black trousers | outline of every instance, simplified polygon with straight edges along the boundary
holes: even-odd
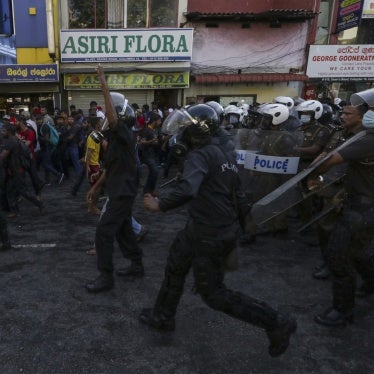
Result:
[[[186,276],[192,266],[196,290],[206,304],[217,311],[221,311],[233,317],[269,330],[276,327],[277,312],[265,303],[261,302],[242,293],[229,290],[224,286],[224,270],[226,257],[236,245],[236,240],[208,240],[196,238],[196,234],[186,228],[178,233],[170,249],[163,281],[154,307],[154,313],[163,315],[170,318],[174,316],[180,299],[182,295]]]
[[[26,185],[25,176],[25,172],[18,172],[12,176],[8,176],[5,183],[6,193],[8,204],[10,211],[14,212],[18,212],[19,210],[17,199],[19,195],[23,197],[35,205],[35,206],[40,207],[42,203],[37,198],[33,193],[29,192],[28,186]]]
[[[368,287],[374,287],[374,261],[373,254],[368,251],[369,245],[373,237],[374,231],[374,204],[349,203],[344,209],[342,214],[338,220],[332,233],[327,248],[326,259],[332,275],[332,283],[333,307],[342,312],[349,312],[353,309],[355,300],[356,278],[357,272]]]
[[[136,241],[135,235],[132,226],[132,209],[135,198],[129,197],[125,197],[114,199],[108,199],[105,205],[96,230],[95,241],[95,245],[97,253],[97,264],[99,272],[109,273],[113,273],[113,261],[114,241],[117,240],[120,249],[124,257],[134,262],[141,262],[142,258],[142,252]]]

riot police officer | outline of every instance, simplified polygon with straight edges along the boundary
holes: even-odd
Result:
[[[330,237],[326,255],[329,268],[332,275],[332,283],[333,305],[322,313],[315,316],[315,322],[327,326],[343,326],[354,321],[355,292],[360,296],[367,296],[374,293],[374,260],[372,255],[365,253],[374,235],[374,194],[373,190],[374,180],[374,132],[371,128],[363,132],[359,132],[363,137],[349,144],[334,154],[318,168],[316,172],[323,173],[338,164],[348,163],[344,186],[347,197],[338,220]],[[345,106],[342,115],[342,121],[349,121],[352,127],[357,126],[362,123],[362,119],[369,106],[374,107],[374,88],[368,95],[364,94],[356,102],[358,106],[350,105]],[[356,290],[356,271],[360,275],[364,283],[360,288]],[[356,99],[352,94],[351,101]]]
[[[132,128],[135,124],[135,113],[122,94],[109,92],[102,67],[100,65],[97,70],[104,98],[107,118],[101,131],[108,130],[108,147],[106,151],[104,163],[104,171],[97,182],[93,185],[86,196],[89,203],[105,182],[105,188],[108,198],[96,229],[95,244],[97,255],[97,266],[100,273],[99,277],[85,286],[89,292],[99,292],[111,289],[114,285],[113,272],[113,263],[114,239],[116,239],[123,256],[131,260],[131,264],[129,268],[117,271],[117,275],[124,276],[143,276],[144,272],[142,261],[142,253],[136,241],[136,237],[132,228],[132,209],[138,186],[138,173],[136,149],[136,141]],[[102,137],[101,132],[96,132],[94,137]]]
[[[304,135],[303,144],[300,146],[294,149],[300,153],[299,171],[308,167],[313,160],[322,152],[328,141],[331,135],[329,129],[318,122],[323,113],[323,104],[316,100],[306,100],[297,106],[296,110],[302,123],[295,131],[302,131]],[[309,221],[312,215],[313,207],[316,206],[319,210],[320,204],[319,199],[312,197],[306,199],[301,203],[297,207],[300,218],[303,223],[305,223]]]
[[[150,195],[144,195],[144,207],[153,212],[163,211],[164,212],[189,202],[189,215],[185,228],[178,233],[170,249],[163,281],[153,308],[143,310],[139,317],[141,322],[159,330],[175,330],[174,319],[179,301],[182,295],[185,279],[192,266],[196,290],[210,307],[236,318],[264,329],[270,341],[269,352],[271,356],[278,356],[288,348],[290,336],[296,329],[296,321],[290,317],[279,313],[268,305],[244,294],[227,289],[223,283],[225,262],[236,246],[236,239],[239,231],[238,216],[243,216],[249,208],[241,191],[235,152],[228,152],[222,146],[211,143],[211,139],[218,127],[217,115],[213,109],[206,105],[200,103],[198,108],[188,108],[188,111],[176,111],[163,123],[163,131],[170,134],[178,132],[178,138],[187,151],[183,175],[175,189],[166,196],[158,199]],[[192,116],[188,112],[194,112]]]

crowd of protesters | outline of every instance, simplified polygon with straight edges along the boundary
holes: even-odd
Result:
[[[90,187],[98,180],[102,172],[102,159],[107,146],[105,138],[97,144],[89,135],[99,131],[105,119],[105,113],[96,101],[91,101],[87,110],[77,109],[75,105],[70,105],[69,110],[56,108],[53,113],[48,113],[46,105],[38,104],[26,110],[16,111],[12,106],[0,120],[0,155],[2,177],[1,182],[1,200],[4,222],[9,219],[13,219],[19,215],[26,209],[34,209],[28,204],[19,204],[24,199],[29,201],[36,207],[35,214],[43,214],[48,211],[43,204],[42,192],[44,188],[54,188],[63,183],[70,181],[70,194],[75,197],[82,188],[83,183],[87,182]],[[162,121],[173,110],[168,108],[162,111],[154,104],[151,108],[146,104],[140,108],[137,104],[133,104],[137,119],[133,130],[136,134],[138,139],[138,166],[144,165],[149,168],[149,176],[143,190],[149,192],[155,189],[157,181],[158,169],[165,165],[168,150],[160,131]],[[100,193],[87,203],[88,214],[100,215],[99,201]],[[147,228],[133,218],[133,226],[136,235],[139,241],[147,232]],[[86,252],[94,255],[95,249]],[[105,195],[105,188],[100,192]],[[151,144],[147,144],[152,136]],[[5,248],[11,248],[8,244]]]

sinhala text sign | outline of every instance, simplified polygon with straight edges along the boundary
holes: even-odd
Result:
[[[364,81],[373,80],[374,72],[374,45],[311,45],[308,59],[307,74],[309,78],[316,78],[333,81],[357,80]]]
[[[79,30],[61,30],[60,34],[61,48],[61,62],[107,62],[130,61],[190,61],[192,56],[193,29],[145,29]]]

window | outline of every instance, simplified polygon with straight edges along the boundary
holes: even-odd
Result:
[[[4,1],[0,1],[0,34],[7,35],[12,35],[13,33],[12,13],[12,9],[10,0],[6,0]]]
[[[69,28],[91,28],[96,29],[105,28],[109,29],[114,28],[135,28],[158,27],[177,27],[178,9],[178,0],[68,0],[69,8]]]

